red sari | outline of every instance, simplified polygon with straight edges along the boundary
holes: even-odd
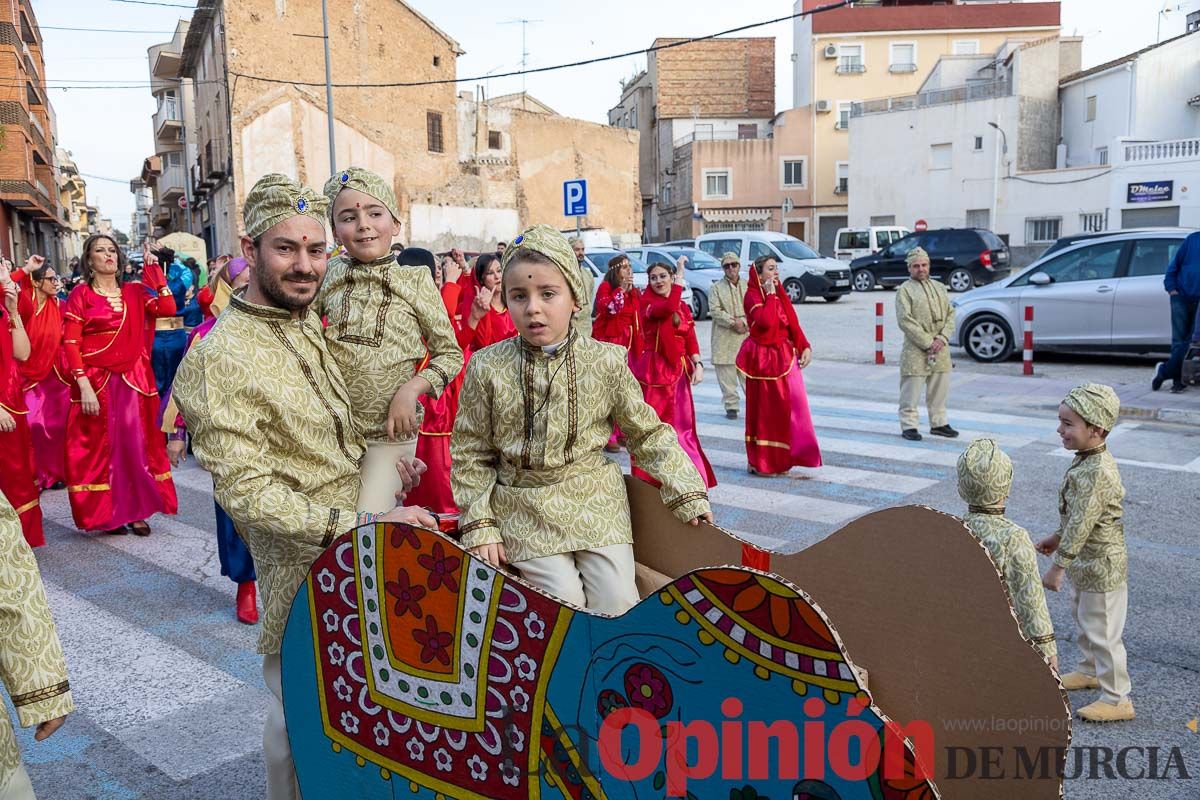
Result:
[[[426,395],[421,398],[424,413],[416,448],[416,456],[428,466],[417,487],[412,490],[404,501],[408,504],[425,507],[438,514],[458,514],[450,485],[450,440],[458,407],[465,366],[437,399]],[[448,315],[458,334],[460,327],[454,317],[463,288],[457,283],[446,283],[440,292]]]
[[[87,375],[99,401],[99,415],[84,415],[77,383],[71,387],[71,407],[68,418],[67,480],[74,521],[80,530],[108,530],[147,518],[157,512],[176,514],[177,501],[163,435],[158,427],[159,399],[147,352],[145,335],[149,319],[175,315],[175,301],[169,293],[148,295],[146,284],[132,282],[121,285],[121,310],[86,284],[74,288],[66,303],[63,352],[72,377]],[[157,265],[147,265],[143,274],[154,291],[165,286],[165,279]]]
[[[593,325],[593,338],[602,341],[621,345],[634,357],[640,352],[642,343],[641,328],[639,317],[641,298],[640,292],[635,288],[625,290],[614,288],[605,280],[601,282],[595,302],[596,314]]]
[[[10,328],[12,320],[7,310],[0,304],[0,406],[15,420],[15,429],[10,432],[0,432],[0,489],[18,514],[25,539],[32,548],[45,544],[38,488],[35,477],[33,452],[27,416],[27,409],[21,389],[21,380],[13,350],[13,341]]]
[[[472,275],[462,290],[457,309],[456,328],[458,342],[466,357],[468,350],[474,351],[517,335],[517,330],[507,310],[498,311],[490,306],[483,317],[474,328],[469,327],[471,311],[478,289]]]
[[[13,276],[20,287],[19,309],[31,346],[31,353],[27,361],[18,363],[22,390],[28,412],[27,416],[39,488],[46,489],[65,479],[66,423],[69,407],[70,394],[67,381],[54,369],[59,356],[62,338],[62,319],[60,301],[56,296],[49,297],[38,307],[37,292],[25,271],[16,271]]]
[[[812,421],[798,358],[810,345],[800,326],[793,307],[781,284],[777,284],[775,291],[765,296],[756,271],[752,269],[744,304],[750,334],[743,343],[736,359],[737,368],[746,378],[746,443],[748,462],[752,469],[763,474],[785,473],[793,466],[816,467],[823,463]]]
[[[642,352],[634,359],[633,372],[642,388],[646,402],[654,408],[660,419],[674,427],[681,446],[691,459],[709,489],[717,485],[715,474],[701,447],[698,436],[690,380],[693,369],[691,357],[700,354],[693,316],[687,305],[681,302],[682,286],[674,285],[666,298],[648,290],[640,297],[640,320],[642,335]],[[658,486],[657,482],[633,465],[633,475]]]

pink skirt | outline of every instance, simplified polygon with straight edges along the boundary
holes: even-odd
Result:
[[[38,484],[40,489],[46,489],[61,481],[65,481],[66,422],[70,404],[70,389],[52,374],[26,390],[25,395]]]

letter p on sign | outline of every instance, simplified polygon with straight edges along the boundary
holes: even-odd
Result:
[[[584,216],[588,213],[587,192],[586,180],[579,180],[564,181],[563,188],[564,216],[568,217],[577,216]]]

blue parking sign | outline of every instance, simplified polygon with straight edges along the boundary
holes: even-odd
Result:
[[[586,179],[564,181],[563,188],[564,216],[585,216],[588,212]]]

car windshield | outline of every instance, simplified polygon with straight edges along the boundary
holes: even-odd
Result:
[[[675,260],[684,255],[688,260],[686,269],[691,270],[716,269],[721,269],[720,263],[717,259],[701,250],[693,248],[674,250],[668,251],[670,256]]]
[[[785,257],[793,259],[815,259],[823,257],[807,245],[800,241],[791,239],[780,239],[778,240],[772,240],[771,244],[782,253]]]

